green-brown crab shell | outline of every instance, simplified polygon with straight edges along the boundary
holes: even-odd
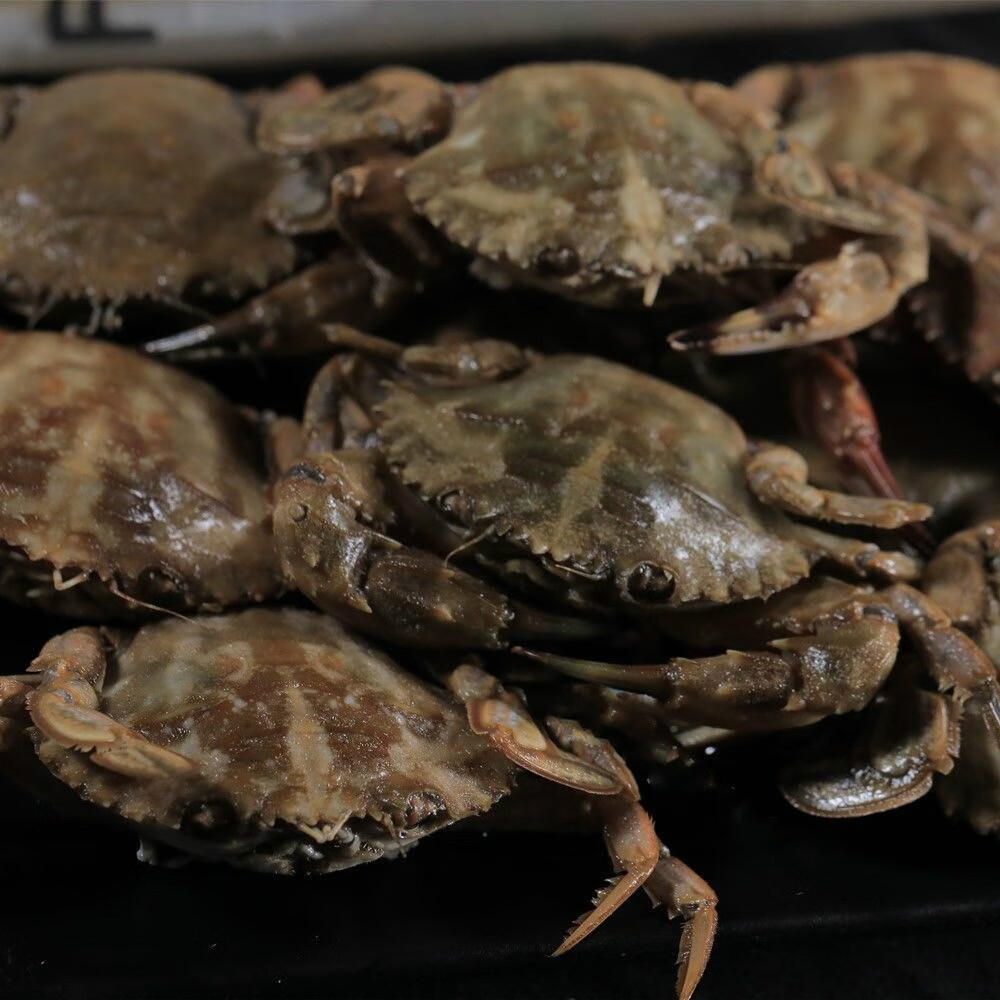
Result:
[[[265,225],[266,200],[277,181],[279,165],[253,146],[248,114],[233,94],[207,79],[166,71],[131,70],[79,74],[18,97],[9,133],[0,139],[0,281],[21,301],[38,306],[53,298],[83,298],[102,303],[141,297],[176,300],[196,282],[234,296],[264,287],[293,268],[294,244]]]
[[[740,80],[735,88],[765,105],[779,99],[784,130],[828,161],[846,160],[859,166],[875,168],[941,202],[967,224],[992,239],[1000,239],[1000,71],[995,67],[968,59],[917,52],[857,56],[815,65],[793,65],[794,81],[787,96],[771,98],[769,83],[782,69],[768,66]]]
[[[717,407],[666,382],[594,357],[563,355],[543,359],[511,379],[476,387],[452,389],[394,381],[375,413],[387,458],[403,482],[475,535],[485,535],[474,549],[486,554],[492,545],[515,546],[564,582],[588,581],[606,601],[630,600],[637,574],[672,581],[671,592],[646,595],[661,607],[704,601],[719,603],[766,595],[789,586],[809,572],[809,560],[788,517],[756,500],[747,487],[743,468],[748,446],[739,426]]]
[[[110,588],[138,599],[181,609],[227,606],[274,596],[281,590],[271,538],[265,463],[259,428],[210,386],[189,375],[109,343],[48,333],[0,333],[0,540],[7,549],[0,564],[3,590],[10,596],[54,602],[51,569],[59,570],[65,578],[86,574],[82,587],[90,594]],[[23,571],[49,580],[34,593],[24,593]],[[24,568],[24,557],[41,565]],[[64,600],[61,611],[75,610]],[[61,595],[76,598],[75,588]],[[84,601],[83,613],[94,613]],[[113,599],[104,603],[122,609]]]
[[[450,135],[417,157],[406,171],[406,190],[413,205],[450,239],[466,249],[530,275],[557,280],[567,287],[585,288],[604,279],[639,282],[683,269],[720,271],[748,265],[759,259],[787,259],[812,226],[794,213],[755,196],[751,163],[735,132],[727,135],[694,106],[684,85],[637,67],[573,63],[514,67],[488,80],[469,104],[457,111]]]
[[[187,850],[275,872],[332,870],[398,853],[414,840],[449,823],[487,810],[512,788],[513,765],[469,729],[464,709],[445,694],[405,672],[384,654],[319,612],[287,609],[256,609],[193,621],[167,620],[146,626],[133,635],[117,634],[98,708],[155,745],[182,754],[196,765],[194,776],[136,779],[95,766],[87,753],[64,747],[34,730],[38,756],[55,775],[87,799]]]

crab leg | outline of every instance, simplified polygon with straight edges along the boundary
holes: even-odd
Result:
[[[711,887],[679,859],[674,858],[656,836],[651,819],[638,802],[638,788],[626,764],[607,741],[598,738],[574,721],[550,717],[546,722],[560,746],[577,756],[621,777],[625,791],[616,797],[594,800],[602,820],[604,835],[617,877],[609,888],[598,893],[594,908],[581,918],[553,954],[557,957],[575,946],[612,914],[640,887],[644,888],[655,905],[665,905],[670,918],[681,916],[684,921],[678,958],[677,994],[680,1000],[689,998],[700,981],[711,951],[717,925],[717,898]]]
[[[142,348],[146,353],[190,360],[199,360],[245,354],[265,354],[283,356],[313,353],[330,349],[323,326],[336,320],[367,325],[376,323],[394,308],[398,300],[395,285],[383,287],[371,270],[349,252],[341,251],[251,299],[245,304],[217,319],[196,327],[145,343]]]
[[[581,918],[553,954],[559,956],[583,940],[640,888],[644,886],[655,904],[666,904],[670,917],[681,915],[685,921],[679,956],[678,993],[680,1000],[687,1000],[700,980],[710,953],[716,926],[716,896],[709,886],[681,862],[671,857],[654,832],[652,822],[639,803],[639,789],[628,767],[607,741],[598,738],[573,721],[551,717],[545,720],[555,742],[535,724],[522,701],[515,694],[505,691],[495,678],[473,665],[464,665],[451,673],[446,681],[453,694],[465,704],[471,729],[487,737],[495,748],[516,763],[538,775],[596,797],[595,804],[602,821],[604,835],[618,878],[596,897],[594,909]]]
[[[854,353],[849,340],[833,341],[828,347],[794,351],[791,358],[791,406],[800,429],[818,443],[836,462],[845,488],[874,496],[903,500],[903,494],[882,452],[878,422],[870,398],[852,366]],[[921,552],[928,553],[933,550],[934,538],[926,527],[920,524],[905,527],[906,536]]]
[[[895,660],[899,636],[897,626],[881,609],[857,602],[852,609],[816,622],[810,633],[771,641],[769,650],[749,651],[731,650],[720,655],[695,658],[676,657],[662,664],[628,665],[601,663],[548,653],[515,649],[518,653],[565,674],[586,681],[645,692],[655,696],[678,721],[745,730],[805,725],[825,716],[863,709],[886,680]]]
[[[747,483],[759,499],[794,515],[848,524],[859,524],[891,529],[929,517],[933,510],[928,505],[889,498],[856,496],[819,489],[808,484],[808,467],[806,461],[793,449],[780,445],[766,443],[757,445],[746,461]]]
[[[403,173],[411,159],[403,156],[386,156],[341,171],[332,180],[330,214],[334,224],[346,241],[361,253],[392,273],[411,280],[419,280],[443,266],[445,245],[441,238],[425,219],[416,213],[405,192]]]
[[[840,353],[851,345],[849,340],[832,342],[828,347],[794,352],[791,357],[792,378],[791,383],[792,409],[800,429],[816,440],[837,462],[842,477],[850,489],[866,486],[875,496],[902,498],[902,492],[881,450],[879,426],[870,399],[852,367]]]
[[[827,559],[848,571],[866,577],[875,577],[890,581],[919,579],[922,567],[921,562],[901,552],[880,550],[876,545],[828,533],[803,524],[796,524],[794,528],[795,537],[813,554],[814,559]]]
[[[956,534],[944,541],[928,565],[922,584],[924,591],[944,611],[954,624],[963,629],[975,629],[988,620],[992,598],[987,565],[1000,559],[1000,520],[991,520]]]
[[[978,833],[984,834],[1000,832],[1000,748],[984,717],[984,707],[975,699],[970,699],[963,708],[961,729],[962,751],[951,772],[938,782],[937,791],[947,814],[961,813]]]
[[[995,739],[1000,743],[1000,687],[995,669],[983,650],[968,636],[953,626],[945,611],[925,594],[905,584],[896,584],[880,592],[879,597],[892,609],[902,629],[914,645],[941,691],[948,692],[960,703],[971,697],[977,698],[983,706],[983,716]]]
[[[49,641],[29,669],[42,675],[38,687],[27,695],[27,706],[33,722],[45,736],[61,746],[89,752],[93,762],[111,771],[137,778],[183,777],[195,773],[195,764],[187,757],[149,742],[138,733],[115,721],[99,710],[99,693],[106,667],[106,659],[99,631],[93,628],[77,628]]]
[[[962,364],[967,376],[974,382],[985,382],[985,388],[996,396],[1000,390],[1000,246],[956,222],[949,212],[934,200],[875,171],[867,171],[863,174],[865,185],[893,202],[921,215],[925,221],[931,240],[968,265],[972,287],[971,319],[967,330],[963,331]]]

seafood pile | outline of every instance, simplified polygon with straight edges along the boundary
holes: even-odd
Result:
[[[733,85],[673,80],[634,66],[566,63],[517,66],[481,82],[450,84],[413,69],[389,66],[336,89],[304,76],[273,92],[236,93],[199,76],[159,71],[101,71],[0,93],[0,598],[52,616],[48,642],[0,679],[0,747],[5,768],[39,788],[67,790],[143,838],[142,857],[222,861],[270,873],[323,873],[403,854],[418,840],[544,782],[564,787],[578,829],[603,834],[615,876],[556,951],[571,949],[640,888],[681,922],[677,995],[691,997],[713,948],[717,895],[659,839],[631,767],[670,773],[732,743],[744,754],[795,729],[775,781],[790,806],[821,817],[855,817],[904,806],[934,789],[946,812],[986,835],[1000,833],[1000,497],[995,401],[1000,400],[1000,70],[956,58],[906,53],[762,69]],[[531,826],[547,820],[536,795]]]

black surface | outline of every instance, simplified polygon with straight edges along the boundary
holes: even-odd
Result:
[[[324,878],[283,880],[197,864],[180,870],[154,869],[134,861],[135,838],[127,833],[66,821],[13,786],[1,785],[0,865],[4,902],[0,926],[0,995],[7,997],[574,997],[670,997],[677,932],[640,897],[575,952],[555,962],[545,957],[609,871],[600,839],[454,831],[433,836],[403,861],[370,865]],[[721,899],[719,941],[698,998],[990,998],[1000,996],[1000,869],[997,846],[942,818],[932,797],[893,814],[856,821],[824,821],[797,815],[775,793],[770,763],[751,768],[738,752],[714,766],[714,786],[682,773],[678,789],[650,789],[647,797],[665,841],[713,884]],[[860,51],[917,48],[1000,60],[1000,15],[984,12],[804,31],[658,42],[628,50],[596,42],[413,60],[452,79],[478,78],[511,62],[537,58],[603,58],[633,61],[675,75],[729,80],[767,60],[823,58]],[[7,608],[6,662],[17,671],[37,648],[37,632],[53,626]],[[227,77],[241,85],[281,80],[298,66]],[[318,68],[327,80],[346,78],[364,66],[332,63]]]

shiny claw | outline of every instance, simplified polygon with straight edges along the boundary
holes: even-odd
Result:
[[[819,489],[808,484],[808,467],[804,459],[795,451],[785,446],[767,444],[757,447],[746,462],[747,482],[758,498],[795,515],[846,524],[859,524],[891,529],[926,519],[932,512],[932,508],[925,504],[890,498],[856,496]]]
[[[506,691],[488,674],[476,667],[465,665],[452,673],[448,680],[449,689],[465,704],[470,726],[474,732],[487,737],[495,748],[510,760],[529,771],[549,780],[592,795],[615,795],[622,791],[622,784],[618,776],[561,749],[537,726],[524,705],[514,694]]]
[[[151,743],[135,731],[117,722],[99,710],[98,691],[103,681],[106,664],[100,633],[91,628],[79,628],[52,639],[43,649],[31,666],[32,672],[42,674],[38,687],[27,695],[27,708],[35,725],[44,736],[60,746],[87,752],[95,764],[124,775],[146,779],[189,776],[197,771],[195,763],[183,755]]]

